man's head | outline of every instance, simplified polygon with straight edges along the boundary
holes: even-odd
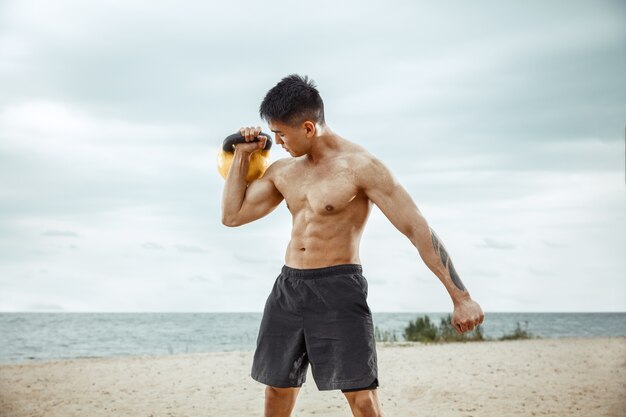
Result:
[[[312,79],[310,81],[307,76],[303,77],[293,74],[284,78],[275,86],[269,90],[261,104],[259,111],[261,118],[268,122],[269,127],[276,135],[275,140],[277,144],[281,145],[293,156],[300,156],[309,152],[312,144],[309,139],[316,137],[317,126],[325,126],[323,102]]]
[[[294,127],[298,127],[307,120],[317,124],[324,125],[324,107],[322,99],[313,81],[306,76],[302,77],[296,74],[292,74],[282,79],[278,84],[268,91],[260,106],[259,112],[262,119],[269,123],[276,122]]]

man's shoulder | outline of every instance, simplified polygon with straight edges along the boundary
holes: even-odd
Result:
[[[285,167],[286,166],[293,161],[294,158],[281,158],[274,161],[270,164],[270,167],[279,168]]]
[[[355,172],[366,170],[378,161],[378,160],[375,156],[362,146],[355,143],[349,142],[348,148],[346,152],[344,152],[344,156],[349,163],[349,164]]]
[[[381,179],[387,177],[390,173],[388,169],[380,159],[371,153],[362,146],[357,144],[352,143],[351,150],[345,153],[345,157],[357,183],[361,187],[367,187],[379,183]]]
[[[292,164],[294,159],[295,158],[281,158],[272,162],[267,169],[265,175],[269,176],[274,175],[282,171]]]

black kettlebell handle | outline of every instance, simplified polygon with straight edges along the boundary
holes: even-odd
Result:
[[[233,152],[233,144],[245,143],[245,137],[241,133],[237,132],[226,137],[224,140],[222,149],[226,152]],[[263,150],[269,150],[272,145],[272,141],[271,136],[266,133],[262,132],[258,136],[262,135],[267,137],[267,141]],[[256,142],[260,141],[260,139],[257,135],[252,142]]]

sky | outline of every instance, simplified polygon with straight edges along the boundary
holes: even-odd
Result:
[[[287,74],[307,75],[316,82],[325,104],[326,122],[334,132],[367,148],[391,170],[444,243],[465,286],[485,312],[626,311],[626,3],[619,1],[490,2],[360,1],[306,3],[287,1],[58,1],[6,0],[0,3],[0,311],[101,312],[260,312],[283,263],[292,221],[284,202],[269,216],[235,229],[222,226],[220,205],[223,183],[215,164],[222,139],[244,126],[268,127],[259,119],[258,108],[265,93]],[[414,246],[374,207],[361,242],[360,256],[369,288],[368,303],[373,312],[452,312],[452,302],[442,283],[424,264]],[[271,160],[290,157],[284,150],[274,147]]]

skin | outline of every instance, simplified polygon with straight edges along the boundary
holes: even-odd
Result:
[[[466,287],[461,281],[441,240],[430,227],[411,197],[383,163],[358,144],[349,141],[333,132],[327,124],[306,120],[292,126],[280,121],[270,121],[269,128],[275,135],[275,144],[282,146],[292,157],[277,160],[269,166],[263,177],[248,184],[245,179],[251,153],[264,148],[266,137],[257,142],[251,142],[261,131],[260,127],[243,127],[239,130],[247,142],[235,146],[233,162],[224,187],[222,202],[222,223],[233,228],[251,222],[271,213],[284,199],[292,216],[292,232],[285,256],[285,265],[295,268],[316,268],[348,263],[361,264],[359,253],[360,240],[373,204],[377,206],[395,227],[409,239],[426,265],[439,278],[451,297],[454,307],[452,324],[458,333],[470,331],[483,322],[484,314],[479,304],[472,300]],[[290,416],[299,388],[277,388],[267,386],[266,391],[266,416]],[[377,389],[344,393],[355,416],[383,415],[377,395]]]

